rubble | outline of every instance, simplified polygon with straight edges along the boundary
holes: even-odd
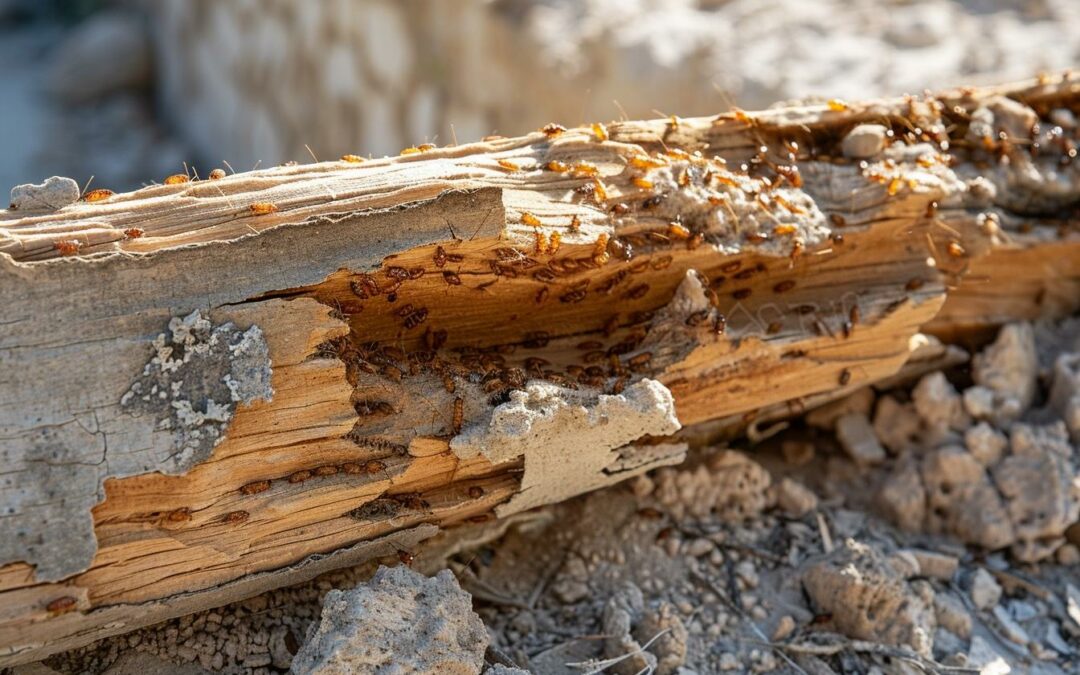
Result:
[[[698,518],[714,515],[724,521],[738,521],[753,517],[762,512],[769,504],[767,489],[771,483],[771,477],[765,469],[744,454],[734,451],[723,451],[713,455],[695,469],[662,469],[656,473],[654,497],[660,504],[667,508],[676,519],[692,516]]]
[[[874,429],[866,415],[858,412],[852,412],[840,416],[836,422],[836,433],[837,439],[844,450],[856,463],[864,465],[878,464],[886,460],[886,453],[874,432]]]
[[[995,342],[974,357],[972,364],[972,376],[976,385],[984,386],[993,392],[993,423],[1000,428],[1017,419],[1031,406],[1035,394],[1038,369],[1034,332],[1030,323],[1017,323],[1003,326]]]
[[[16,210],[44,210],[55,211],[77,202],[80,197],[80,189],[75,180],[66,177],[52,176],[40,184],[25,184],[16,186],[11,189],[10,202],[10,208]]]
[[[971,599],[977,608],[984,610],[991,608],[999,602],[1003,592],[1001,587],[990,573],[982,568],[978,568],[972,577],[970,591]]]
[[[852,638],[877,641],[886,644],[908,646],[918,653],[930,656],[936,622],[933,611],[933,593],[928,586],[918,590],[903,580],[875,547],[848,538],[832,554],[808,567],[802,576],[802,584],[810,598],[822,612],[830,614],[837,629]]]
[[[451,572],[445,569],[433,578],[425,577],[404,566],[379,569],[369,583],[348,591],[331,590],[326,596],[321,619],[293,660],[292,673],[322,675],[383,672],[391,667],[398,672],[471,675],[481,670],[489,638],[482,621],[472,611],[471,596],[462,590]]]

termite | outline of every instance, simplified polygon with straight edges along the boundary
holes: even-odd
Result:
[[[841,371],[838,382],[841,386],[845,386],[850,383],[851,377],[851,373],[849,369],[845,368]]]
[[[607,141],[609,138],[609,134],[607,128],[601,123],[593,123],[591,126],[592,131],[596,139],[601,142]]]
[[[468,492],[468,496],[473,499],[477,499],[483,496],[485,492],[483,488],[479,486],[475,485],[469,487]]]
[[[449,285],[461,285],[461,280],[458,274],[451,271],[443,271],[443,277],[445,282]]]
[[[270,488],[270,482],[266,480],[261,480],[244,485],[240,488],[240,492],[245,495],[252,495],[266,491]]]
[[[77,602],[73,596],[63,596],[50,601],[46,606],[46,610],[52,614],[62,614],[71,611],[76,608]]]
[[[300,470],[295,472],[288,477],[288,482],[293,483],[301,483],[311,478],[312,476],[312,472],[308,470]]]
[[[167,177],[163,181],[165,185],[176,185],[186,183],[190,181],[190,177],[185,174],[175,174]]]
[[[526,225],[532,227],[541,227],[541,221],[534,215],[528,212],[523,212],[521,215],[521,222]]]
[[[317,467],[314,471],[314,475],[322,477],[336,475],[339,471],[337,467],[332,465],[325,465]]]
[[[112,190],[106,189],[96,189],[88,192],[82,197],[82,200],[89,203],[98,202],[107,199],[115,194]]]
[[[248,210],[254,215],[265,215],[274,213],[278,211],[278,208],[275,204],[267,202],[258,202],[250,205]]]
[[[577,233],[580,229],[581,221],[579,216],[575,214],[572,217],[570,222],[568,226],[568,231],[572,233]]]
[[[848,110],[848,104],[840,99],[833,98],[828,100],[827,105],[830,111],[841,112]]]
[[[464,408],[464,402],[462,398],[458,397],[454,401],[453,407],[452,426],[452,431],[454,435],[460,434],[463,422]]]
[[[558,135],[566,131],[565,127],[556,123],[550,123],[541,128],[541,131],[550,138]]]
[[[788,279],[780,282],[776,284],[773,288],[775,293],[784,293],[791,290],[796,286],[796,281]]]
[[[78,254],[81,247],[82,243],[75,240],[62,240],[54,242],[53,247],[63,256],[70,256]]]
[[[500,159],[496,161],[500,167],[505,170],[511,172],[516,172],[521,171],[521,167],[518,165],[508,160]]]
[[[240,524],[247,521],[251,515],[247,511],[237,510],[225,514],[222,518],[223,522],[230,524]]]
[[[146,232],[140,228],[132,227],[124,230],[124,236],[130,239],[134,239],[142,237]]]
[[[340,161],[351,163],[361,163],[365,161],[364,158],[354,154],[344,154],[340,159]]]
[[[635,177],[631,179],[632,184],[641,189],[649,190],[654,188],[655,184],[650,180],[643,177]]]
[[[606,233],[600,233],[594,244],[592,256],[592,261],[598,265],[603,265],[607,263],[611,256],[607,253],[607,248],[610,236]]]
[[[217,168],[212,170],[209,174],[209,180],[218,180],[222,179],[226,177],[226,173],[223,169]]]
[[[185,522],[191,519],[191,514],[190,509],[186,507],[182,507],[169,512],[166,518],[169,522],[179,523],[180,522]]]

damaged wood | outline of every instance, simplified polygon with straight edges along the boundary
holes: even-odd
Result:
[[[679,428],[712,423],[731,430],[792,413],[918,366],[922,329],[950,337],[1013,319],[1073,312],[1080,301],[1080,238],[1074,217],[1080,194],[1073,130],[1047,131],[1052,111],[1080,106],[1080,85],[1064,80],[834,107],[812,105],[706,118],[614,123],[429,150],[386,159],[291,166],[100,197],[50,212],[0,211],[0,299],[6,304],[0,339],[0,432],[5,473],[0,489],[0,665],[22,662],[173,615],[234,600],[226,590],[258,576],[264,586],[288,583],[295,564],[378,541],[408,553],[420,538],[465,521],[482,521],[567,497],[681,458],[686,446],[666,438]],[[881,146],[864,156],[843,139],[858,124],[880,124]],[[1053,210],[1035,210],[1029,194],[1052,195]]]

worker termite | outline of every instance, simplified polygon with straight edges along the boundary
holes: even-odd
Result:
[[[579,303],[585,299],[589,282],[588,280],[585,280],[576,284],[567,292],[559,296],[560,301],[567,304]]]
[[[399,155],[402,156],[412,155],[421,153],[421,150],[417,147],[407,147],[400,151]]]
[[[445,250],[442,246],[437,246],[433,255],[433,260],[436,267],[441,268],[445,265],[448,259]]]
[[[254,215],[266,215],[274,213],[278,211],[278,208],[275,204],[267,202],[258,202],[250,205],[248,210]]]
[[[663,270],[670,266],[674,259],[672,256],[661,256],[661,257],[654,259],[650,264],[653,270],[658,271]]]
[[[357,463],[350,462],[342,465],[342,471],[347,474],[352,475],[356,475],[362,473],[363,469],[361,465]]]
[[[905,285],[905,289],[908,291],[915,291],[919,289],[924,285],[925,281],[921,278],[916,277],[909,280]]]
[[[415,560],[415,556],[413,553],[403,550],[398,550],[397,553],[400,562],[407,566],[411,566]]]
[[[771,322],[766,329],[766,335],[774,335],[780,332],[782,328],[782,324],[779,322]]]
[[[397,266],[390,266],[385,270],[385,274],[392,279],[399,281],[404,281],[410,279],[410,272],[403,267]]]
[[[738,289],[732,293],[732,297],[737,300],[741,300],[750,297],[752,293],[752,289],[745,288],[743,289]]]
[[[672,222],[668,224],[667,233],[672,239],[685,240],[691,238],[691,231],[678,222]]]
[[[593,180],[593,195],[598,203],[605,202],[608,198],[608,193],[605,185],[598,178],[594,177]]]
[[[164,179],[163,183],[166,185],[176,185],[190,182],[190,178],[185,174],[175,174],[171,175]]]
[[[217,168],[212,170],[209,174],[209,180],[218,180],[222,179],[226,177],[226,173],[223,169]]]
[[[146,232],[140,228],[132,227],[124,230],[125,237],[130,239],[134,239],[142,237]]]
[[[574,214],[571,219],[570,223],[568,225],[568,231],[572,233],[577,233],[580,229],[581,222],[580,217],[576,214]]]
[[[81,242],[74,240],[60,240],[53,243],[53,248],[63,256],[68,256],[77,255],[82,246]]]
[[[351,163],[361,163],[365,161],[364,158],[354,154],[346,154],[340,157],[340,161]]]
[[[800,240],[795,240],[792,245],[791,251],[789,255],[789,260],[794,261],[799,258],[802,254],[805,248],[805,244]]]
[[[849,107],[847,103],[840,99],[833,98],[828,100],[827,105],[830,111],[841,112],[846,111]]]
[[[434,143],[424,143],[417,146],[417,149],[421,152],[429,152],[437,147]]]
[[[547,235],[538,229],[534,231],[534,252],[537,254],[545,254],[549,252],[550,246]]]
[[[308,470],[300,470],[291,474],[288,478],[288,482],[295,484],[304,482],[312,477],[312,472]]]
[[[607,263],[611,256],[607,253],[607,248],[610,236],[606,233],[600,233],[594,244],[592,255],[592,261],[598,265],[603,265]]]
[[[456,286],[462,283],[459,275],[451,271],[443,271],[443,276],[444,280],[448,285],[452,285]]]
[[[380,294],[381,290],[379,285],[375,278],[365,273],[361,273],[357,278],[350,282],[350,287],[354,294],[362,299],[366,299]]]
[[[632,184],[640,189],[649,190],[653,189],[655,186],[654,182],[643,177],[633,177],[631,180]]]
[[[599,175],[599,168],[594,164],[587,162],[578,162],[572,167],[571,171],[575,177],[593,177]]]
[[[558,232],[554,232],[550,235],[549,242],[549,253],[553,255],[561,248],[561,234]]]
[[[543,304],[547,299],[549,294],[549,290],[547,287],[543,287],[538,290],[535,296],[535,304]]]
[[[829,217],[832,224],[837,227],[842,227],[846,226],[846,220],[842,215],[835,213],[829,215]]]
[[[726,317],[722,314],[718,313],[714,321],[713,326],[713,331],[716,335],[720,335],[724,333],[726,329]]]
[[[773,288],[775,293],[784,293],[791,290],[796,286],[796,281],[788,279],[780,282],[776,284]]]
[[[475,485],[469,487],[468,492],[468,496],[473,499],[477,499],[481,497],[485,494],[484,489],[479,486]]]
[[[557,136],[566,131],[565,127],[556,123],[550,123],[539,129],[549,138]]]
[[[558,160],[549,160],[544,166],[545,169],[552,172],[565,173],[571,171],[570,166],[563,162]]]
[[[599,122],[591,124],[591,129],[596,139],[601,142],[607,141],[609,138],[609,134],[605,125]]]
[[[950,241],[947,246],[947,251],[950,256],[956,258],[961,258],[965,256],[966,252],[959,242],[955,241]]]
[[[339,471],[337,467],[332,465],[325,465],[317,467],[314,471],[314,476],[324,477],[334,475],[336,475]]]
[[[369,460],[364,465],[364,472],[370,475],[376,474],[386,470],[386,465],[384,462],[377,460]]]
[[[521,222],[526,225],[532,227],[541,227],[541,222],[538,217],[528,212],[522,212],[521,217]]]
[[[462,398],[459,397],[454,399],[452,422],[452,431],[455,436],[461,432],[464,412],[464,402]]]
[[[270,488],[270,482],[266,480],[260,480],[262,481],[257,481],[244,485],[240,488],[240,492],[245,495],[252,495],[266,491]]]
[[[624,215],[630,211],[629,205],[625,203],[620,202],[611,206],[610,210],[614,215],[619,216]]]
[[[849,369],[845,368],[840,373],[838,381],[841,386],[845,386],[850,383],[851,377],[851,373]]]
[[[247,511],[238,510],[226,513],[222,518],[222,522],[229,524],[240,524],[245,522],[249,519],[250,515]]]
[[[102,201],[111,197],[115,194],[112,190],[106,189],[96,189],[88,192],[83,195],[82,200],[86,202],[91,203]]]
[[[62,614],[71,611],[76,608],[77,602],[75,598],[71,596],[63,596],[50,601],[46,606],[46,610],[52,614]]]

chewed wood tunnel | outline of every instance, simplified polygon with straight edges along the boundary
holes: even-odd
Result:
[[[546,127],[530,135],[448,147],[418,145],[395,157],[290,165],[235,175],[175,176],[133,193],[89,192],[73,205],[0,211],[0,608],[0,665],[15,664],[375,557],[409,559],[432,536],[488,526],[513,513],[568,498],[683,459],[697,438],[765,433],[768,424],[873,383],[946,363],[951,353],[939,340],[973,340],[1006,320],[1062,315],[1080,308],[1080,174],[1076,161],[1077,130],[1054,121],[1080,109],[1080,84],[1062,77],[1009,86],[885,100],[728,112],[715,117]]]

